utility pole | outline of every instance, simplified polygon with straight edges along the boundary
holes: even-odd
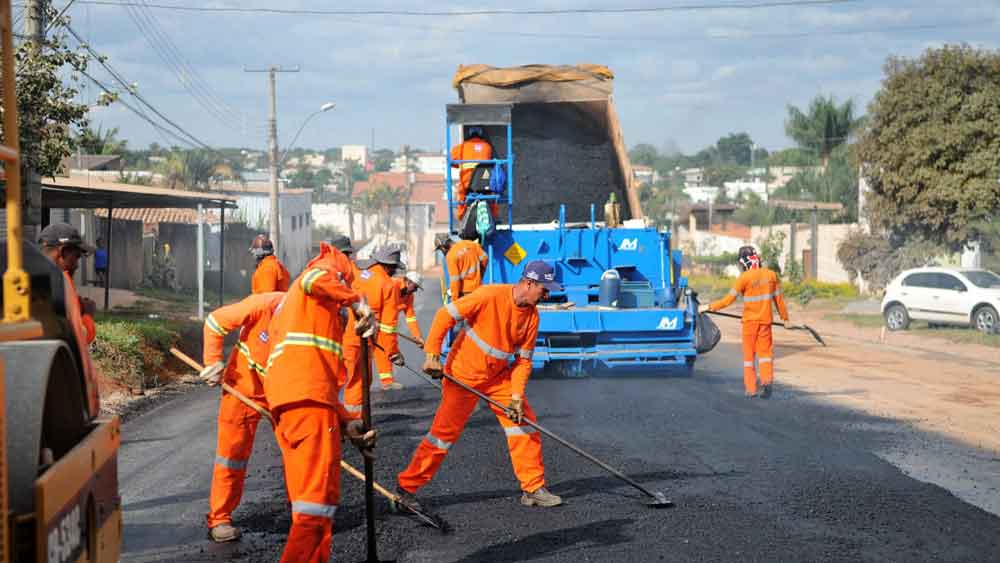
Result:
[[[300,72],[298,66],[286,69],[279,66],[271,66],[263,69],[249,69],[245,67],[243,72],[268,73],[269,107],[268,134],[269,134],[270,176],[271,183],[270,190],[269,237],[275,248],[276,254],[280,244],[280,212],[278,195],[279,191],[279,177],[281,164],[278,160],[277,120],[276,115],[276,72]]]
[[[23,205],[24,213],[23,220],[26,238],[33,241],[47,219],[43,221],[42,214],[41,179],[34,169],[25,169],[24,188],[25,201]],[[25,4],[24,31],[35,54],[39,55],[44,48],[46,27],[47,0],[27,0]],[[33,233],[32,228],[36,229]]]

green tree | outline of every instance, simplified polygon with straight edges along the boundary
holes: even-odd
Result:
[[[393,151],[384,148],[373,151],[372,156],[374,171],[379,172],[390,171],[392,163],[395,158]]]
[[[123,155],[127,149],[127,141],[118,138],[120,128],[114,127],[105,130],[99,125],[96,131],[88,127],[83,127],[78,134],[76,138],[76,142],[84,154],[101,155]]]
[[[731,133],[717,141],[716,146],[718,157],[721,163],[748,166],[751,164],[751,154],[753,142],[749,135],[744,132],[739,133]]]
[[[819,165],[820,162],[815,152],[798,148],[788,148],[769,154],[766,160],[766,164],[771,167],[777,167],[794,166],[798,167],[815,166]]]
[[[709,165],[705,168],[704,173],[705,183],[710,186],[722,187],[725,182],[738,180],[744,176],[746,172],[746,167],[741,166],[734,164],[728,164],[721,163]]]
[[[781,199],[807,200],[843,204],[844,210],[832,217],[834,221],[853,222],[857,220],[858,186],[858,168],[851,155],[851,147],[842,145],[834,150],[826,170],[804,171],[797,174],[783,187],[775,191],[773,197]]]
[[[916,59],[893,57],[885,65],[885,79],[869,108],[869,120],[858,145],[858,154],[871,190],[865,197],[872,222],[899,236],[913,236],[957,250],[982,234],[984,225],[996,217],[1000,204],[1000,52],[951,45],[929,49]]]
[[[801,148],[813,151],[818,155],[823,169],[827,167],[831,153],[836,147],[847,142],[849,137],[862,123],[862,119],[855,115],[854,104],[850,99],[839,106],[832,97],[817,96],[811,103],[806,113],[792,105],[788,105],[788,117],[785,123],[786,134],[796,142]]]
[[[629,158],[632,164],[635,164],[649,166],[654,166],[659,156],[658,152],[655,146],[649,144],[641,143],[634,146],[629,152]]]

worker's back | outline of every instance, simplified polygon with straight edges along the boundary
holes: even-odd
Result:
[[[457,299],[477,289],[481,284],[482,276],[488,261],[488,257],[480,245],[476,241],[462,240],[455,243],[449,251],[446,257],[449,278],[452,290],[452,299]]]
[[[290,274],[283,264],[274,256],[270,255],[263,258],[259,263],[252,277],[252,293],[256,294],[277,291],[287,291],[290,283]]]
[[[772,301],[778,303],[779,309],[783,309],[784,305],[778,275],[773,271],[764,267],[750,268],[742,273],[732,291],[735,291],[742,295],[743,305],[743,322],[771,323],[773,319]]]

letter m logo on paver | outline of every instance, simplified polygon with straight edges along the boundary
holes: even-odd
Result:
[[[619,247],[619,250],[624,251],[633,251],[638,250],[638,238],[631,239],[623,239]]]
[[[672,317],[665,316],[661,318],[656,330],[676,330],[678,323],[678,317]]]

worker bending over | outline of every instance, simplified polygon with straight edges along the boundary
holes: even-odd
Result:
[[[447,253],[446,258],[446,263],[448,271],[450,296],[452,301],[456,300],[470,293],[480,286],[482,282],[482,276],[488,264],[488,256],[479,243],[476,235],[463,235],[462,239],[453,243]]]
[[[279,306],[269,327],[269,339],[273,346],[268,360],[264,382],[265,396],[276,422],[275,432],[283,456],[286,484],[292,507],[292,524],[282,556],[281,562],[326,562],[330,555],[333,521],[340,495],[341,431],[362,451],[374,446],[374,431],[364,428],[362,421],[352,420],[339,401],[338,375],[341,371],[343,326],[340,315],[341,307],[349,307],[357,317],[356,330],[367,338],[374,332],[373,315],[368,307],[344,281],[349,265],[346,256],[326,243],[321,243],[320,254],[308,263],[304,271],[292,284],[284,300]]]
[[[466,201],[474,173],[479,161],[491,160],[493,156],[493,148],[486,139],[484,129],[479,126],[471,126],[466,129],[466,140],[451,148],[450,157],[452,161],[467,161],[465,162],[453,162],[451,167],[460,169],[457,199],[457,215],[460,219],[465,213],[467,208]],[[494,209],[493,216],[498,215]],[[495,207],[496,203],[490,206]]]
[[[354,316],[347,307],[341,309],[341,319],[344,324],[344,329],[342,345],[343,351],[343,359],[341,372],[338,377],[338,385],[344,390],[343,401],[343,406],[352,419],[360,419],[363,411],[363,390],[361,384],[361,338],[356,332],[356,321]],[[361,271],[353,259],[354,250],[349,236],[339,235],[330,240],[331,245],[342,253],[349,260],[350,276],[345,276],[344,281],[348,283],[359,295],[363,295],[359,287],[359,283]]]
[[[370,261],[363,265],[359,265],[360,271],[356,285],[369,304],[376,319],[378,330],[376,341],[376,348],[372,353],[382,390],[397,390],[402,388],[401,384],[393,380],[393,365],[405,365],[399,350],[396,326],[399,312],[400,294],[399,284],[392,278],[401,263],[399,249],[391,246],[383,246],[374,252]],[[353,394],[360,393],[360,388],[354,388]],[[352,385],[360,385],[359,377]]]
[[[273,243],[264,235],[257,235],[253,241],[249,251],[257,260],[256,268],[251,280],[252,294],[277,291],[283,292],[288,290],[290,278],[290,274],[283,264],[275,257]]]
[[[415,309],[415,296],[417,291],[423,289],[421,283],[421,277],[419,273],[414,271],[406,272],[404,277],[397,280],[400,287],[400,298],[399,311],[404,313],[406,323],[411,336],[417,341],[417,345],[422,348],[424,343]]]
[[[562,503],[562,499],[546,490],[540,434],[531,425],[521,424],[523,420],[537,421],[535,415],[525,398],[525,388],[532,369],[532,356],[538,332],[539,318],[536,306],[549,292],[561,290],[551,266],[541,261],[533,261],[526,266],[523,276],[517,284],[492,284],[445,306],[437,312],[427,338],[425,349],[427,357],[422,369],[432,377],[441,378],[443,372],[482,392],[498,403],[509,405],[507,409],[492,408],[506,435],[513,467],[522,489],[521,505],[551,507]],[[419,507],[414,494],[430,481],[444,460],[450,447],[457,441],[478,400],[476,396],[446,379],[442,383],[442,397],[430,429],[417,448],[408,467],[398,475],[398,492],[406,503]],[[458,323],[463,323],[443,367],[439,358],[445,334]]]
[[[755,356],[759,367],[761,388],[759,396],[764,399],[770,397],[772,391],[774,364],[772,333],[773,317],[771,303],[774,303],[782,320],[789,326],[789,317],[777,273],[761,265],[759,255],[751,245],[739,248],[738,259],[743,272],[725,297],[710,304],[699,306],[699,313],[720,310],[732,304],[739,295],[743,297],[742,332],[743,366],[745,393],[749,399],[758,396]]]
[[[237,303],[216,309],[207,318],[204,324],[203,343],[203,369],[201,376],[210,386],[224,382],[265,409],[267,405],[261,380],[270,350],[267,329],[274,311],[285,294],[281,292],[268,292],[250,296]],[[232,514],[241,500],[247,467],[260,417],[259,413],[228,393],[223,393],[219,404],[217,446],[206,522],[213,541],[220,542],[234,541],[240,537],[240,531],[232,525]],[[227,362],[223,362],[224,337],[230,332],[239,329],[239,339],[232,351]]]

